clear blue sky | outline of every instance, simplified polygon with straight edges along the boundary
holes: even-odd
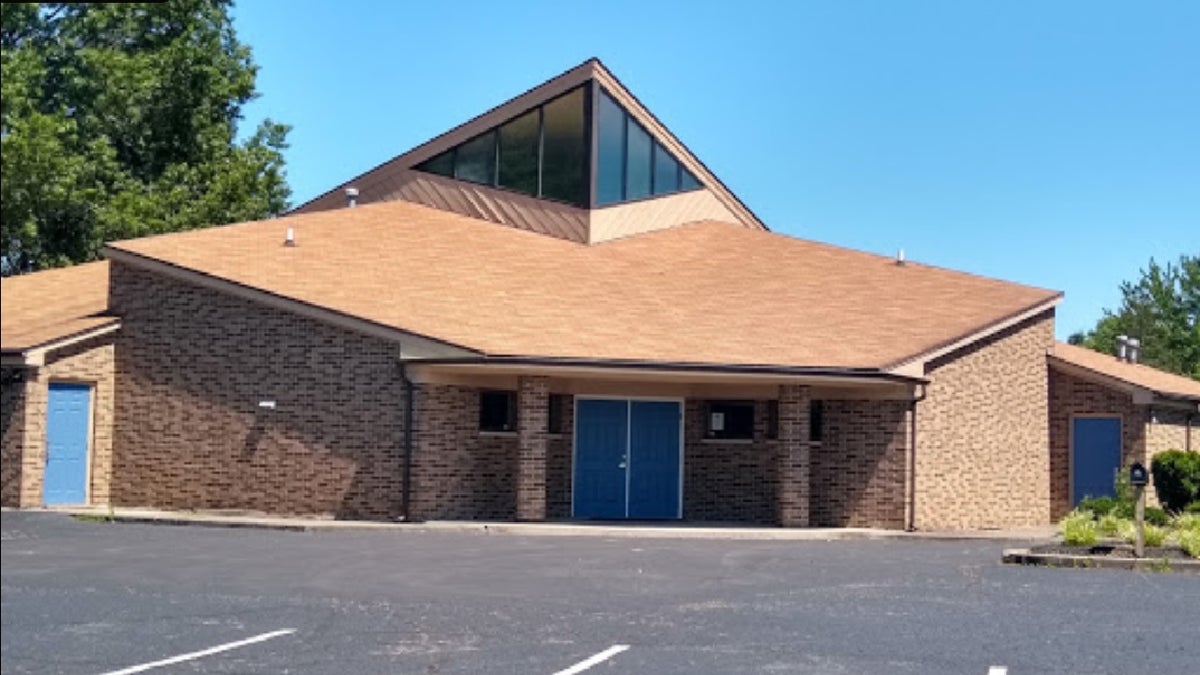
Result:
[[[236,28],[260,64],[259,99],[245,109],[248,129],[266,115],[293,126],[287,158],[294,203],[302,202],[595,55],[775,231],[890,255],[903,246],[910,259],[1066,291],[1058,322],[1059,337],[1092,326],[1104,307],[1116,307],[1120,281],[1135,278],[1152,256],[1161,261],[1200,251],[1200,2],[1195,0],[1130,2],[847,0],[776,2],[520,2],[245,0],[235,9]]]

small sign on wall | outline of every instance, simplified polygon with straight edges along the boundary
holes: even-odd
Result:
[[[710,430],[715,432],[724,431],[724,413],[719,412],[711,413]]]

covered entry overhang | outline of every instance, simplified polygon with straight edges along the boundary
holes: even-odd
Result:
[[[923,379],[872,370],[581,361],[517,358],[408,361],[408,377],[419,387],[448,386],[516,392],[516,517],[522,521],[552,518],[732,520],[795,526],[847,524],[904,527],[911,489],[908,412],[923,392]],[[754,430],[748,438],[710,438],[714,402],[747,404],[754,413]],[[560,436],[547,432],[547,400],[555,395],[569,399],[570,421]],[[885,524],[851,517],[855,501],[892,504],[896,515]],[[812,402],[824,402],[832,437],[822,445],[820,433],[813,434]],[[845,466],[849,462],[869,463],[867,452],[878,452],[887,470]]]

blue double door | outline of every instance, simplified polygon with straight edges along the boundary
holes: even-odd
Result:
[[[1121,419],[1117,417],[1079,417],[1072,420],[1072,506],[1077,505],[1085,497],[1115,496],[1115,477],[1121,465]]]
[[[656,520],[681,518],[681,479],[682,461],[681,430],[682,408],[678,401],[579,398],[576,411],[573,512],[575,518]]]
[[[87,503],[88,460],[89,452],[91,403],[92,388],[88,385],[69,383],[50,383],[48,392],[46,438],[46,460],[44,472],[43,500],[46,505],[75,505]]]

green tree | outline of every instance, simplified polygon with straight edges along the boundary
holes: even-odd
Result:
[[[164,3],[99,4],[79,3],[21,3],[0,5],[0,84],[0,256],[5,274],[95,259],[105,241],[268,217],[286,210],[290,190],[286,182],[283,157],[288,127],[266,119],[247,140],[236,140],[242,107],[255,96],[256,68],[249,48],[237,40],[229,14],[230,0],[174,0]]]
[[[1091,331],[1072,335],[1069,341],[1101,351],[1113,352],[1118,334],[1138,338],[1141,342],[1141,361],[1168,371],[1200,379],[1200,255],[1183,255],[1177,264],[1160,265],[1152,259],[1137,281],[1121,283],[1122,304],[1116,311],[1107,310]]]

